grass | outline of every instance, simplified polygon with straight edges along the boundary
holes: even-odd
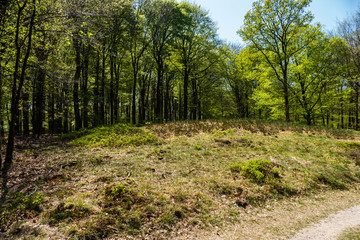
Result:
[[[360,180],[360,168],[357,162],[357,153],[359,145],[357,132],[342,131],[320,127],[311,127],[284,123],[247,120],[227,121],[184,122],[149,126],[145,129],[127,125],[118,125],[85,130],[63,136],[70,146],[60,147],[41,153],[45,159],[50,159],[52,165],[60,174],[41,183],[41,189],[47,201],[40,217],[42,222],[56,228],[59,232],[75,239],[130,238],[141,238],[145,236],[157,239],[168,237],[174,238],[181,232],[204,229],[224,228],[241,220],[242,216],[264,208],[272,202],[279,202],[298,197],[309,198],[323,192],[357,190]]]
[[[71,140],[70,145],[78,146],[97,147],[120,147],[132,145],[141,145],[155,142],[158,140],[156,136],[148,131],[128,124],[117,124],[110,126],[105,126],[89,129],[84,129],[61,136],[61,139],[66,140]]]
[[[360,226],[353,228],[347,230],[338,237],[338,240],[360,240]]]

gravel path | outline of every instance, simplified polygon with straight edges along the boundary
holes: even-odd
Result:
[[[295,235],[291,240],[336,240],[338,235],[342,233],[345,230],[350,228],[355,227],[360,225],[360,205],[348,209],[331,215],[327,218],[322,221],[302,230]]]

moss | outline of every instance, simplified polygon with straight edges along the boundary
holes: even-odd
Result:
[[[75,204],[66,204],[62,202],[54,209],[50,211],[46,214],[48,221],[50,225],[54,225],[59,223],[62,222],[68,222],[75,219],[81,219],[89,215],[91,212],[90,208],[88,206],[81,204],[73,205]]]
[[[239,173],[246,178],[247,178],[257,183],[264,184],[270,184],[275,182],[279,180],[280,178],[280,172],[271,161],[264,159],[253,159],[245,162],[237,163],[231,165],[230,168],[231,172]]]

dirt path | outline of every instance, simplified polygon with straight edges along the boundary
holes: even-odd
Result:
[[[214,228],[210,231],[200,230],[187,234],[181,235],[175,239],[208,240],[286,240],[336,239],[336,235],[340,234],[344,230],[354,226],[360,225],[360,193],[357,189],[350,191],[330,191],[311,197],[302,197],[282,200],[282,201],[269,202],[269,205],[263,208],[257,208],[241,211],[237,224],[226,226],[223,228]],[[322,222],[327,223],[321,226],[326,229],[322,231],[315,228],[316,224],[322,224]]]
[[[345,230],[360,225],[360,205],[353,207],[346,210],[341,211],[336,214],[332,214],[327,218],[309,227],[302,230],[295,235],[291,240],[332,240],[336,240],[338,235],[342,233]]]

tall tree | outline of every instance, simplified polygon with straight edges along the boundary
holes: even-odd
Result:
[[[149,42],[145,26],[145,10],[146,6],[145,5],[147,2],[138,1],[134,6],[134,14],[128,19],[129,23],[128,22],[129,42],[128,40],[131,61],[133,81],[132,85],[131,112],[131,122],[135,124],[136,122],[136,107],[138,76],[139,71],[141,66],[140,67],[140,62],[145,52],[149,45]]]
[[[199,6],[191,4],[187,2],[182,2],[179,6],[182,13],[181,19],[179,19],[180,24],[178,26],[176,30],[176,37],[174,41],[174,46],[177,53],[177,63],[176,65],[183,78],[183,107],[182,116],[184,120],[187,120],[189,116],[189,93],[191,81],[191,76],[196,74],[198,64],[204,63],[208,56],[207,53],[217,47],[214,46],[216,35],[216,28],[215,24],[209,16],[207,11],[205,11]],[[193,88],[197,84],[193,78],[192,86]]]
[[[8,176],[8,172],[12,164],[13,160],[14,143],[15,135],[15,127],[16,121],[18,117],[19,112],[18,108],[22,90],[25,80],[28,61],[31,52],[32,46],[32,40],[33,30],[36,14],[36,0],[34,0],[29,4],[26,0],[22,3],[18,2],[17,5],[17,11],[15,31],[15,65],[13,74],[13,78],[11,94],[11,119],[9,123],[9,129],[8,140],[3,168],[2,169],[2,181],[3,198],[5,197],[8,191],[7,186]],[[23,19],[25,10],[30,6],[30,22],[26,32],[27,33],[25,37],[21,39],[21,30],[25,30],[21,26],[21,22]],[[27,43],[25,48],[23,48],[21,42],[27,39]],[[20,61],[22,56],[23,56],[22,61]]]
[[[254,2],[251,10],[246,14],[244,24],[238,32],[243,39],[253,47],[262,53],[266,62],[273,72],[276,80],[282,87],[286,121],[290,121],[290,94],[289,87],[292,80],[289,72],[290,66],[293,62],[294,56],[307,47],[314,39],[314,31],[310,24],[313,18],[312,14],[306,10],[312,0],[259,0]]]

